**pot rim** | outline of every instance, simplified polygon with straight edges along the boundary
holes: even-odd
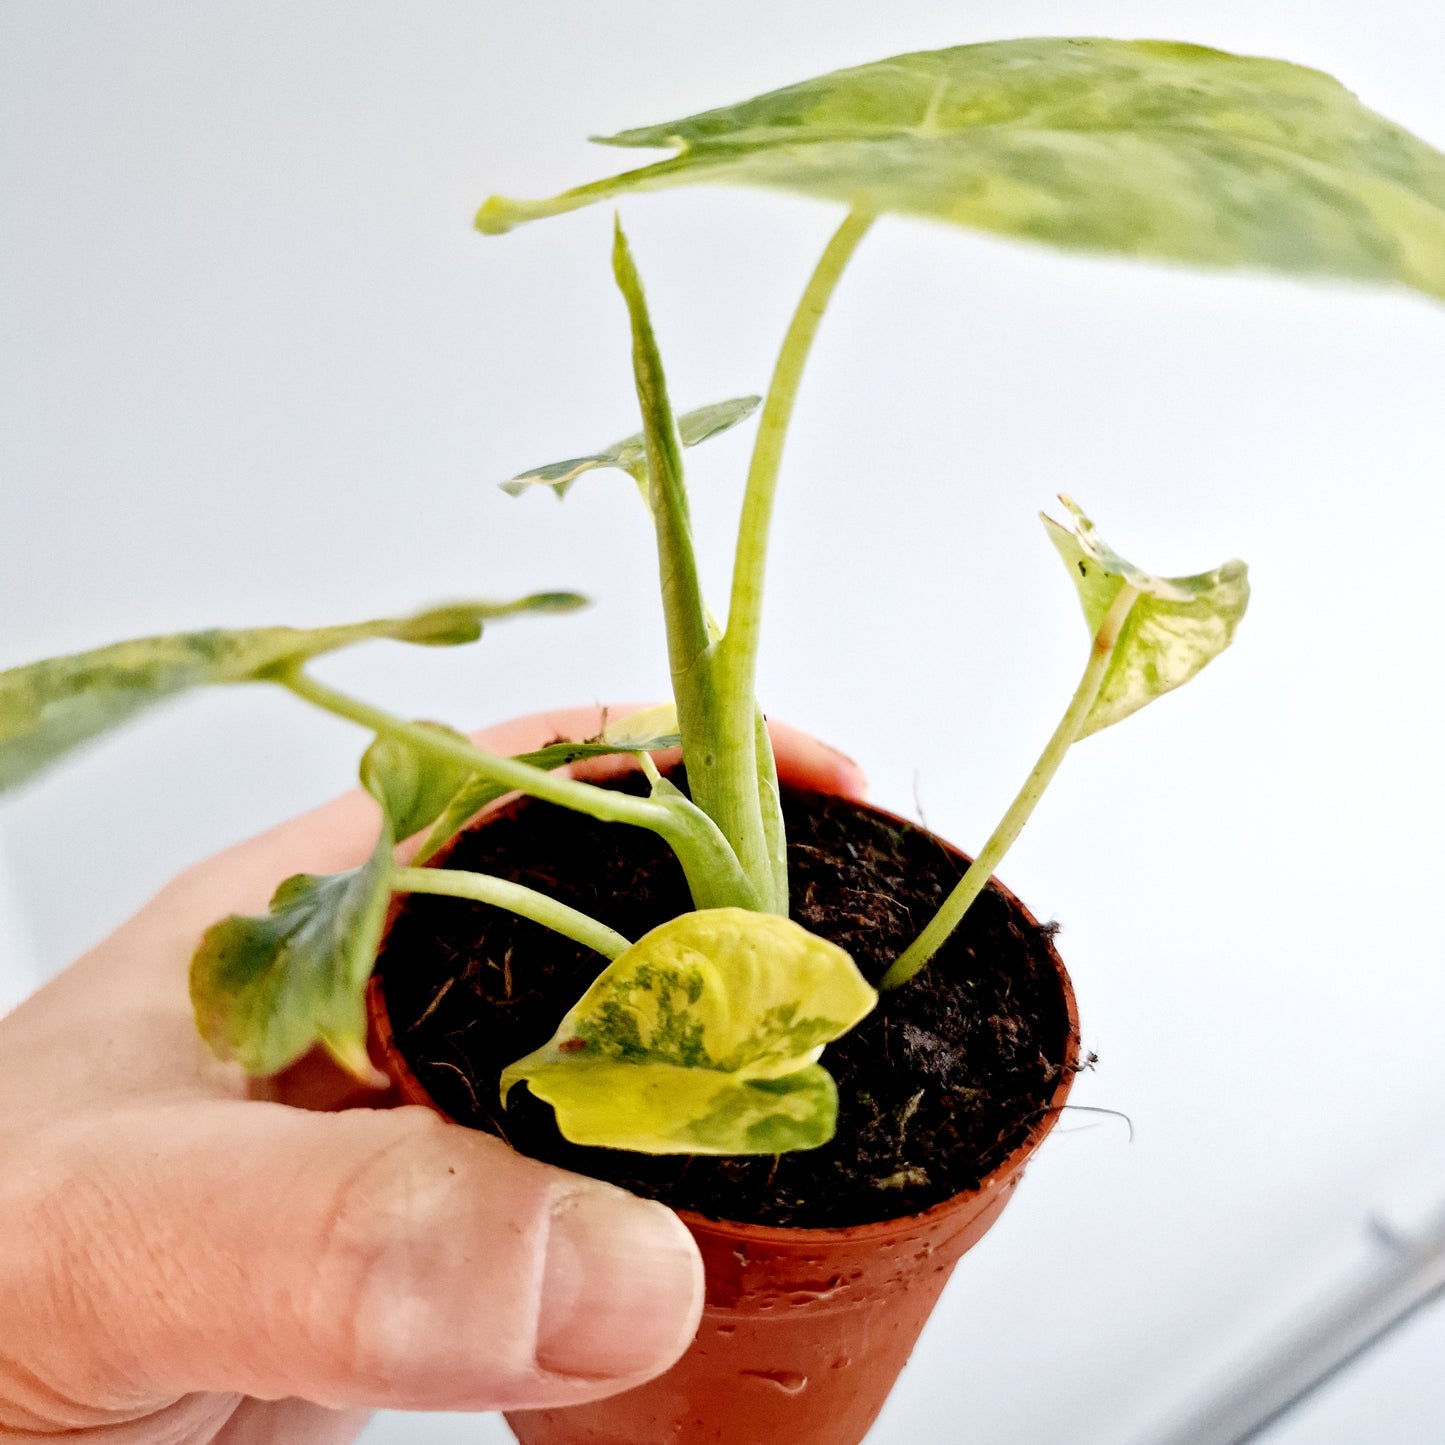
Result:
[[[832,1228],[779,1226],[716,1218],[688,1209],[673,1210],[681,1219],[715,1236],[761,1243],[822,1246],[843,1239],[861,1242],[880,1240],[941,1221],[951,1213],[965,1210],[987,1197],[1011,1186],[1021,1169],[1049,1133],[1065,1105],[1077,1073],[1081,1039],[1076,995],[1063,962],[1050,935],[1044,942],[1061,987],[1066,1017],[1064,1052],[1054,1090],[1022,1140],[974,1189],[963,1191],[918,1212],[862,1224]],[[464,1128],[434,1101],[398,1047],[386,1006],[381,977],[374,971],[367,983],[366,1008],[382,1054],[381,1065],[396,1080],[404,1099],[429,1108],[448,1123]],[[863,800],[852,800],[885,820],[930,835],[948,852],[972,867],[973,859],[956,846],[909,819]],[[990,881],[1031,926],[1042,931],[1042,926],[1023,902],[995,874]],[[477,826],[482,819],[524,795],[512,795],[490,806],[470,827]],[[398,896],[389,908],[386,923],[387,933],[402,902]],[[440,865],[451,850],[450,844],[424,866]]]

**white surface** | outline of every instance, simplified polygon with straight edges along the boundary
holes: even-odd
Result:
[[[1375,1203],[1376,1175],[1441,1138],[1444,975],[1434,925],[1445,853],[1438,584],[1445,316],[1423,299],[1075,260],[893,219],[870,236],[838,294],[800,403],[779,512],[762,681],[767,708],[835,739],[872,771],[876,796],[976,847],[1049,731],[1082,663],[1082,623],[1033,513],[1065,486],[1126,554],[1166,572],[1249,558],[1256,599],[1236,650],[1187,691],[1080,748],[1003,874],[1043,917],[1057,917],[1099,1071],[1081,1080],[1077,1102],[1127,1110],[1138,1132],[1081,1113],[1059,1131],[1004,1222],[964,1264],[873,1440],[1108,1445],[1142,1439],[1321,1286]],[[1378,109],[1445,145],[1445,11],[1429,0],[1033,3],[623,4],[12,4],[0,7],[0,518],[0,666],[125,635],[220,623],[333,621],[452,595],[574,585],[600,599],[590,615],[501,625],[470,655],[374,647],[327,664],[325,675],[403,710],[471,723],[565,702],[658,694],[665,681],[646,527],[622,481],[588,478],[561,507],[502,497],[489,482],[632,429],[624,319],[608,277],[608,214],[584,212],[493,241],[469,232],[471,210],[491,190],[538,195],[624,162],[580,141],[900,50],[1025,33],[1159,34],[1296,58],[1338,73]],[[5,805],[14,874],[42,966],[57,967],[187,861],[345,786],[360,739],[278,696],[247,692],[196,698],[141,724]],[[794,297],[835,218],[825,207],[749,193],[693,192],[624,203],[680,404],[761,388]],[[1438,1310],[1398,1338],[1397,1366],[1321,1396],[1302,1443],[1445,1438]],[[713,592],[720,592],[747,440],[733,437],[694,454],[696,505]],[[498,1424],[382,1419],[367,1440],[501,1440]]]

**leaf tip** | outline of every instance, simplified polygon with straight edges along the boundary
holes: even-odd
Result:
[[[525,601],[530,610],[562,613],[577,611],[590,605],[590,599],[584,595],[566,591],[535,593]]]
[[[503,234],[513,227],[506,214],[507,208],[501,197],[489,197],[477,211],[474,218],[474,228],[482,234],[491,235]]]
[[[504,234],[515,228],[525,217],[520,206],[507,198],[495,195],[488,198],[477,211],[474,220],[474,228],[483,234],[490,235]]]
[[[364,1086],[378,1090],[388,1089],[392,1082],[389,1076],[375,1066],[370,1059],[364,1039],[325,1039],[324,1044],[326,1051],[351,1077]]]
[[[622,225],[620,214],[614,211],[612,263],[615,280],[630,303],[634,292],[640,288],[636,267],[626,233]]]

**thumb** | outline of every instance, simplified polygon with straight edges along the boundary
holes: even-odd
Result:
[[[445,1123],[421,1108],[318,1115],[275,1104],[225,1101],[115,1114],[48,1129],[0,1184],[0,1311],[8,1325],[0,1344],[0,1399],[16,1380],[65,1380],[67,1396],[100,1410],[133,1409],[147,1392],[164,1401],[189,1392],[231,1392],[263,1398],[299,1397],[326,1405],[461,1410],[541,1407],[593,1399],[639,1383],[666,1369],[685,1348],[697,1325],[703,1295],[700,1257],[683,1223],[662,1206],[515,1155],[497,1140]]]

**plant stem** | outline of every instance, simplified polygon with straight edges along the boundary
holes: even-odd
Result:
[[[757,809],[756,788],[738,799],[719,783],[726,751],[716,698],[717,649],[701,591],[693,542],[681,446],[662,363],[641,280],[620,222],[615,225],[613,272],[627,305],[633,338],[632,362],[646,448],[647,469],[638,475],[654,524],[672,689],[692,800],[715,824],[732,849],[761,909],[774,912],[774,875],[760,870],[750,849]],[[654,774],[654,798],[660,793]]]
[[[275,679],[304,700],[378,734],[402,739],[422,753],[443,756],[498,784],[604,821],[646,827],[668,841],[684,869],[697,909],[731,906],[757,909],[757,897],[726,840],[709,817],[680,795],[663,800],[640,798],[558,775],[538,767],[486,751],[446,733],[406,721],[324,685],[295,667],[277,674]]]
[[[787,858],[787,841],[782,813],[779,783],[775,759],[765,717],[760,707],[755,706],[755,753],[757,765],[758,788],[763,834],[771,869],[771,877],[775,906],[773,910],[782,916],[788,916],[790,901]]]
[[[775,818],[765,828],[761,811],[777,806],[761,797],[770,766],[760,762],[759,749],[771,746],[755,722],[756,675],[769,534],[778,477],[788,429],[805,364],[824,311],[851,256],[873,222],[872,214],[851,212],[830,241],[806,287],[785,336],[764,403],[746,485],[734,565],[727,628],[718,650],[717,708],[720,715],[717,793],[733,814],[717,818],[751,879],[773,878],[773,911],[787,914],[786,869],[780,880],[776,858],[770,857],[769,835],[781,836],[781,822]]]
[[[907,982],[928,963],[956,928],[1022,830],[1086,720],[1096,700],[1124,624],[1139,592],[1125,583],[1110,606],[1095,635],[1087,665],[1068,708],[1035,765],[994,832],[932,920],[886,972],[879,985],[880,990],[891,990]]]
[[[694,689],[685,684],[698,672],[706,673],[710,639],[694,550],[681,444],[668,392],[665,375],[641,281],[619,219],[614,226],[613,272],[627,305],[633,338],[633,372],[642,420],[647,459],[645,498],[654,518],[661,587],[670,663],[686,753]]]
[[[493,905],[537,922],[592,949],[611,960],[631,946],[626,938],[583,913],[530,888],[501,879],[468,871],[443,868],[397,867],[390,879],[393,890],[463,898]]]

